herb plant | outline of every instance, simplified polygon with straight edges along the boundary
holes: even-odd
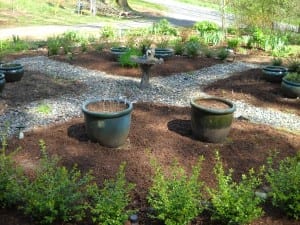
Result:
[[[272,199],[272,204],[277,207],[283,210],[287,215],[296,219],[300,219],[300,158],[300,153],[293,157],[288,157],[284,159],[279,162],[279,167],[275,169],[274,161],[274,157],[268,157],[268,168],[266,176],[267,181],[270,185],[271,190],[270,195]]]
[[[225,173],[218,151],[216,154],[216,159],[217,161],[214,170],[215,175],[217,179],[217,186],[214,188],[207,188],[209,195],[211,199],[212,208],[211,209],[212,213],[211,220],[221,221],[227,224],[234,225],[247,224],[259,217],[263,214],[262,208],[258,206],[261,202],[263,200],[255,195],[255,189],[261,184],[261,180],[259,176],[255,176],[253,168],[249,171],[248,175],[244,174],[242,176],[242,180],[238,183],[232,180],[232,175],[233,171],[230,169],[228,174]]]
[[[8,155],[6,153],[6,148],[7,144],[6,139],[6,135],[2,134],[1,133],[1,137],[0,141],[1,145],[0,154],[0,206],[3,207],[9,207],[16,204],[17,203],[21,202],[21,195],[22,197],[21,191],[27,181],[21,169],[21,168],[15,166],[13,161],[11,157],[13,153],[12,153]]]
[[[201,193],[202,183],[199,179],[201,164],[204,158],[200,158],[198,163],[193,168],[192,173],[190,177],[187,176],[185,171],[176,162],[172,169],[172,173],[170,177],[166,177],[163,173],[161,167],[154,162],[153,166],[155,170],[155,174],[153,178],[153,183],[150,189],[148,194],[147,199],[150,205],[154,209],[154,213],[153,217],[163,221],[167,225],[184,225],[188,224],[203,211],[204,208],[201,204],[202,197]]]
[[[89,174],[82,176],[79,170],[75,167],[70,170],[64,167],[58,165],[59,159],[56,157],[47,156],[45,144],[42,140],[40,143],[42,155],[40,168],[37,170],[35,179],[31,182],[28,183],[23,192],[23,204],[22,208],[25,214],[32,216],[37,221],[42,224],[51,224],[56,221],[60,221],[64,222],[71,221],[79,221],[83,219],[85,215],[87,194],[87,190],[93,177]]]
[[[294,72],[292,73],[288,73],[285,77],[284,75],[284,79],[286,79],[286,80],[298,83],[300,83],[300,73]]]
[[[122,67],[136,67],[139,65],[135,62],[131,60],[132,56],[141,56],[142,54],[140,50],[133,48],[130,49],[123,54],[121,55],[120,56],[118,59]]]
[[[130,195],[130,191],[134,188],[133,184],[127,182],[125,176],[125,162],[119,166],[120,167],[115,179],[107,180],[104,182],[104,186],[101,190],[95,185],[89,189],[90,195],[92,199],[90,206],[92,217],[93,222],[100,225],[123,225],[124,223],[133,212],[132,210],[126,210],[131,200]]]

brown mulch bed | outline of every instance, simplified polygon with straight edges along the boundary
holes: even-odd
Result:
[[[54,124],[48,127],[44,127],[25,133],[25,138],[21,140],[14,138],[9,141],[8,150],[11,151],[21,146],[20,150],[15,157],[16,162],[22,166],[30,175],[37,164],[40,157],[38,142],[41,138],[46,142],[48,153],[60,155],[63,164],[69,167],[75,164],[84,172],[92,170],[100,186],[105,179],[114,177],[121,162],[127,162],[126,173],[127,180],[136,184],[133,194],[133,200],[131,206],[139,210],[140,224],[162,224],[147,217],[148,206],[145,198],[150,185],[153,172],[149,163],[150,157],[154,157],[162,166],[164,170],[168,170],[175,159],[189,172],[201,154],[205,157],[201,177],[207,185],[214,186],[213,171],[215,150],[219,150],[225,167],[235,169],[234,178],[239,180],[241,174],[247,172],[251,167],[257,168],[266,163],[266,159],[271,150],[278,150],[280,158],[295,155],[300,149],[300,135],[278,130],[266,125],[252,123],[242,120],[235,120],[229,135],[224,143],[216,144],[207,143],[195,140],[192,134],[190,124],[190,108],[185,108],[146,103],[134,104],[131,127],[128,139],[124,146],[117,149],[110,149],[89,141],[86,135],[82,116],[60,124]],[[233,99],[241,99],[252,104],[263,107],[270,107],[299,114],[299,99],[287,99],[279,92],[280,85],[267,82],[261,79],[261,72],[255,69],[244,72],[222,81],[218,81],[204,88],[207,93]],[[76,81],[62,81],[53,79],[42,74],[32,74],[27,72],[21,82],[15,83],[7,83],[0,99],[3,105],[14,107],[27,104],[35,100],[40,100],[68,93],[73,94],[88,87]],[[121,67],[107,55],[92,52],[78,55],[69,63],[92,69],[105,71],[110,74],[139,77],[140,73],[139,69],[126,69]],[[154,75],[167,75],[194,70],[222,62],[214,59],[202,58],[193,59],[173,57],[164,63],[153,68]],[[270,206],[270,204],[264,204],[265,215],[250,225],[298,225],[299,221],[291,220],[287,218],[279,211]],[[0,225],[28,225],[33,223],[29,218],[23,216],[17,211],[13,209],[0,209]],[[205,214],[200,216],[191,224],[214,224],[208,220],[208,216]],[[51,57],[51,58],[68,62],[67,58],[62,56]],[[1,106],[3,111],[7,108]]]

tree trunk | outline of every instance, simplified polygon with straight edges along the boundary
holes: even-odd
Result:
[[[128,6],[128,1],[126,0],[116,0],[117,5],[123,9],[126,10],[130,9],[129,4]]]

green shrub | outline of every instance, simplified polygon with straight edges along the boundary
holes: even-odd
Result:
[[[47,40],[48,51],[48,55],[57,55],[59,52],[59,50],[61,46],[61,39],[58,37],[49,37]]]
[[[126,209],[131,201],[130,193],[134,186],[133,184],[127,182],[125,176],[125,162],[119,166],[120,167],[115,179],[107,180],[104,183],[104,187],[100,190],[96,185],[90,188],[89,192],[92,197],[92,202],[90,206],[92,217],[93,222],[100,225],[123,225],[133,211]]]
[[[233,39],[228,39],[227,42],[227,47],[231,49],[235,49],[239,46],[240,42],[240,39],[236,38],[231,38]]]
[[[217,24],[213,22],[207,21],[202,21],[200,22],[196,22],[193,27],[199,34],[203,39],[205,44],[212,45],[216,45],[223,41],[225,36],[223,32],[222,32]]]
[[[141,56],[142,54],[140,50],[133,48],[130,49],[119,57],[118,60],[120,63],[122,67],[136,67],[139,65],[135,62],[131,60],[132,56]]]
[[[197,36],[190,36],[188,41],[186,42],[184,47],[186,52],[189,57],[193,57],[198,56],[201,48],[200,42],[200,38]]]
[[[163,221],[167,225],[184,225],[188,224],[196,217],[202,212],[204,207],[201,204],[202,197],[201,193],[202,183],[199,179],[201,164],[204,158],[200,158],[196,166],[193,167],[193,171],[190,177],[187,176],[183,168],[181,168],[176,162],[173,166],[171,176],[167,177],[163,174],[162,170],[154,161],[155,174],[153,178],[153,183],[150,189],[148,194],[147,199],[150,205],[154,210],[154,215],[151,216]]]
[[[294,82],[300,83],[300,73],[298,72],[291,72],[293,73],[289,73],[285,76],[284,77],[286,80]]]
[[[184,42],[180,39],[176,39],[171,43],[173,44],[171,44],[174,50],[174,54],[179,55],[183,55],[185,47],[185,46]]]
[[[228,49],[224,48],[222,48],[218,50],[217,53],[217,57],[222,60],[224,60],[228,57],[229,53]]]
[[[1,137],[0,141],[1,145],[0,160],[0,206],[3,207],[9,207],[16,204],[17,203],[21,202],[21,196],[22,196],[21,192],[27,180],[24,175],[21,169],[21,168],[15,166],[13,161],[12,158],[12,153],[8,155],[6,153],[6,148],[7,144],[6,139],[6,135],[1,133]]]
[[[173,26],[170,23],[167,19],[162,19],[158,22],[153,24],[152,33],[155,34],[170,35],[174,35],[174,36],[178,35],[178,30]]]
[[[287,66],[290,72],[295,72],[299,71],[300,73],[300,59],[295,57],[296,58],[292,58],[288,59],[288,64]]]
[[[274,57],[271,61],[271,64],[274,66],[281,66],[283,64],[283,60],[282,59],[278,57]]]
[[[83,219],[85,215],[87,194],[87,190],[93,177],[89,174],[82,176],[79,170],[75,166],[73,169],[69,170],[64,167],[58,165],[59,159],[56,157],[49,157],[46,152],[45,142],[41,141],[40,143],[42,155],[40,166],[36,172],[36,176],[34,180],[28,183],[23,192],[23,205],[21,208],[27,216],[29,215],[41,224],[51,224],[56,221],[60,221],[65,222],[74,220],[79,221]]]
[[[288,157],[280,161],[279,166],[276,170],[274,167],[274,162],[273,164],[274,157],[268,157],[268,170],[266,176],[267,181],[270,185],[271,190],[270,195],[272,199],[272,204],[277,207],[283,210],[287,215],[296,219],[299,219],[300,215],[300,157],[299,152],[298,155],[294,157]]]
[[[218,151],[216,154],[216,159],[217,161],[214,169],[214,173],[217,179],[217,184],[216,188],[207,188],[209,195],[211,199],[212,209],[212,214],[211,219],[222,222],[225,224],[235,225],[246,224],[261,216],[263,212],[259,205],[262,200],[255,195],[255,189],[261,184],[261,180],[259,176],[255,176],[254,170],[250,170],[248,175],[242,174],[242,180],[238,183],[232,180],[232,175],[233,171],[230,169],[228,174],[225,173]]]
[[[105,26],[101,29],[101,33],[100,35],[102,38],[111,39],[115,38],[116,34],[116,30],[111,26]]]
[[[196,22],[193,26],[194,29],[196,30],[202,35],[207,32],[215,32],[220,30],[219,26],[215,23],[210,21],[202,21],[200,22]]]

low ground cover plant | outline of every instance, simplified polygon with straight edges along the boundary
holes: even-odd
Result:
[[[153,217],[163,221],[167,225],[183,225],[188,224],[202,212],[205,206],[201,205],[202,197],[201,189],[203,184],[199,179],[201,164],[204,158],[200,158],[198,164],[194,166],[193,171],[190,177],[187,176],[185,171],[176,163],[172,166],[172,171],[169,177],[164,174],[160,166],[156,162],[152,162],[155,172],[153,179],[153,183],[148,193],[147,199],[154,212]]]
[[[20,207],[26,215],[29,215],[41,224],[51,224],[57,221],[67,222],[70,221],[81,221],[85,216],[86,208],[87,190],[93,177],[90,174],[82,175],[80,171],[75,167],[70,170],[62,166],[58,166],[59,158],[52,156],[48,156],[46,150],[45,144],[42,140],[40,144],[42,155],[40,166],[36,172],[35,178],[32,182],[28,182],[23,191],[22,196],[22,206]]]
[[[90,195],[92,199],[89,207],[92,215],[92,219],[95,224],[108,225],[123,225],[124,223],[134,211],[128,209],[128,206],[131,201],[130,193],[134,187],[134,184],[127,182],[125,176],[125,162],[119,166],[120,167],[115,179],[107,180],[104,182],[104,186],[101,190],[96,185],[92,186],[89,190]]]
[[[260,175],[261,177],[262,173],[255,175],[254,170],[250,170],[248,174],[243,174],[240,182],[235,182],[232,177],[233,170],[229,170],[227,174],[223,167],[220,156],[218,152],[216,152],[216,164],[214,169],[214,173],[216,177],[217,181],[217,186],[214,188],[207,188],[209,195],[211,199],[211,219],[225,224],[236,225],[247,224],[259,217],[263,214],[263,210],[260,206],[262,199],[256,196],[255,193],[256,188],[258,188],[261,183]]]
[[[266,176],[266,180],[267,180],[269,184],[271,189],[270,194],[272,200],[272,204],[277,207],[284,211],[287,215],[293,218],[298,219],[300,218],[300,161],[300,152],[296,157],[288,157],[280,161],[278,167],[275,166],[274,160],[275,156],[268,157],[268,168]]]
[[[6,151],[7,144],[6,134],[1,134],[0,139],[1,148],[0,149],[0,207],[10,207],[19,203],[22,195],[22,188],[27,181],[21,169],[15,165],[12,159],[12,154],[15,153],[7,154]]]

